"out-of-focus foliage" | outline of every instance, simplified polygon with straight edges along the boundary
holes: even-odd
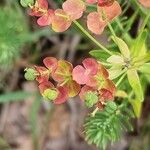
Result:
[[[1,69],[10,67],[15,59],[19,56],[20,52],[20,49],[23,44],[25,44],[27,33],[28,35],[28,30],[27,23],[23,15],[22,14],[21,10],[17,7],[6,6],[4,7],[1,6],[0,9],[0,27],[1,25],[0,32],[0,67]]]

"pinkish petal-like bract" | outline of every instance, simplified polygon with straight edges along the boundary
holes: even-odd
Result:
[[[35,70],[37,71],[39,75],[37,76],[36,80],[40,83],[47,81],[48,81],[49,77],[49,73],[47,69],[47,68],[40,66],[35,66]]]
[[[30,11],[29,10],[29,15],[33,16],[37,16],[38,17],[42,16],[47,13],[48,8],[48,4],[47,0],[38,0],[36,1],[34,7],[33,5]]]
[[[48,1],[46,0],[37,0],[37,4],[38,8],[40,8],[44,10],[47,10],[48,8]]]
[[[95,75],[97,73],[99,64],[98,64],[96,60],[92,58],[87,58],[82,61],[84,62],[82,62],[84,67],[85,67],[88,74]]]
[[[115,0],[98,0],[98,5],[102,7],[107,6],[105,7],[110,6],[111,6]]]
[[[108,90],[103,88],[104,89],[101,89],[99,93],[100,93],[101,99],[102,101],[109,100],[113,100],[114,97],[112,92]]]
[[[68,93],[69,97],[73,97],[77,95],[80,91],[81,87],[76,81],[70,80],[68,82],[67,81],[65,85],[64,83],[64,87],[65,87],[68,89]]]
[[[67,61],[63,60],[59,60],[58,63],[56,70],[54,71],[52,75],[53,79],[59,83],[60,83],[64,82],[66,78],[71,78],[72,77],[72,73],[73,67],[71,63]]]
[[[84,73],[86,72],[86,70],[83,66],[79,65],[77,65],[73,70],[73,80],[74,80],[79,84],[86,84],[87,80],[89,79],[89,75]]]
[[[76,66],[73,70],[73,81],[74,79],[77,83],[81,84],[85,84],[89,85],[92,84],[93,80],[91,80],[92,76],[96,74],[98,70],[98,64],[96,60],[91,58],[89,58],[85,59],[82,63],[83,63],[83,66],[79,65]]]
[[[40,93],[43,94],[46,89],[50,89],[55,87],[54,86],[50,81],[44,81],[46,82],[42,82],[39,86]]]
[[[47,13],[46,13],[37,20],[38,25],[43,26],[47,26],[51,24],[52,22],[52,18],[54,14],[54,11],[50,9],[49,9]]]
[[[86,0],[87,3],[92,4],[96,3],[98,0]]]
[[[63,32],[67,30],[71,25],[72,22],[69,17],[65,11],[61,9],[57,9],[57,11],[56,9],[54,13],[56,14],[53,16],[52,23],[52,29],[56,32]]]
[[[111,21],[115,18],[121,14],[122,10],[118,2],[116,0],[111,6],[99,7],[98,8],[98,12],[101,13],[102,13],[102,10],[104,12],[106,19],[106,20]]]
[[[150,8],[150,0],[139,0],[139,1],[144,7],[149,8]]]
[[[82,0],[67,0],[63,3],[62,7],[63,9],[68,15],[71,20],[75,20],[80,18],[83,14],[83,13],[85,10],[86,9],[85,4]]]
[[[54,101],[54,104],[61,104],[66,102],[68,98],[68,89],[64,87],[61,87],[61,86],[57,88],[58,92],[58,96],[57,97]]]
[[[58,60],[56,58],[52,57],[46,57],[43,61],[43,62],[46,67],[47,68],[48,68],[50,72],[56,71],[54,70],[57,68],[57,64]]]
[[[89,30],[95,34],[101,34],[104,30],[104,29],[107,24],[104,20],[103,22],[102,16],[97,12],[91,12],[87,17],[87,26]]]

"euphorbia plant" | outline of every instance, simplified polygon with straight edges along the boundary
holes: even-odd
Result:
[[[149,4],[149,0],[138,0],[140,1],[131,0],[131,3],[138,5],[141,13],[147,14],[144,19],[143,23],[140,28],[136,38],[132,38],[128,31],[128,26],[124,29],[120,21],[117,17],[122,15],[123,11],[118,0],[67,0],[62,3],[62,7],[55,10],[51,8],[48,8],[48,2],[45,0],[39,0],[35,1],[31,0],[21,0],[22,6],[29,7],[29,14],[38,17],[37,23],[41,26],[49,26],[56,32],[65,32],[73,23],[93,42],[101,49],[97,50],[93,50],[89,53],[96,58],[85,58],[82,63],[82,65],[78,65],[74,67],[71,63],[65,60],[58,60],[52,57],[48,57],[43,60],[44,66],[35,66],[25,69],[25,78],[28,80],[37,80],[41,95],[46,99],[51,101],[55,104],[61,104],[67,101],[71,97],[79,95],[80,99],[84,102],[87,107],[95,108],[86,121],[85,126],[85,133],[86,139],[89,143],[93,143],[102,148],[105,149],[108,143],[113,141],[119,140],[121,133],[124,129],[133,130],[129,120],[134,116],[140,117],[142,105],[144,98],[144,87],[140,81],[141,74],[137,73],[141,71],[144,75],[149,74],[150,63],[150,54],[147,49],[146,42],[148,32],[145,27],[148,23],[150,15]],[[99,35],[108,27],[109,28],[112,40],[115,44],[115,51],[113,51],[104,46],[92,36],[89,32]],[[122,33],[125,32],[124,38],[119,38],[111,23],[116,22]],[[88,32],[77,20],[86,14],[86,19]],[[131,25],[134,21],[136,14],[138,11],[128,20]],[[130,103],[133,106],[134,114],[129,106]],[[91,7],[95,9],[91,11]]]

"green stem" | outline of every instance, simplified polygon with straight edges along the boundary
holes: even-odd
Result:
[[[91,37],[93,36],[88,33],[90,32],[88,32],[76,21],[74,21],[75,25],[89,38],[90,39],[98,46],[102,49],[107,53],[110,55],[112,55],[112,53],[106,48],[101,44],[93,37]]]
[[[125,31],[119,19],[117,17],[115,20],[118,26],[123,34],[122,35],[126,42],[127,40],[128,43],[132,40],[130,35]]]
[[[92,112],[91,116],[92,115],[93,118],[95,115],[99,109],[97,106],[96,109]]]
[[[147,16],[146,16],[142,25],[139,31],[139,34],[142,34],[145,27],[150,17],[150,11],[149,11]]]
[[[110,23],[108,21],[108,26],[111,32],[115,39],[117,37]]]
[[[119,85],[125,77],[126,75],[126,74],[125,72],[117,82],[116,85],[117,88]]]

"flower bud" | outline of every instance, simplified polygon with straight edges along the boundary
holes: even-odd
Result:
[[[24,76],[26,80],[31,80],[29,81],[35,80],[35,79],[37,76],[37,71],[31,68],[26,68],[25,71],[25,75]]]
[[[46,89],[42,95],[43,95],[43,97],[49,100],[53,100],[52,101],[56,99],[58,95],[58,91],[51,89]]]
[[[95,105],[98,101],[99,100],[96,92],[89,91],[89,93],[88,91],[85,95],[85,103],[87,107],[91,107]]]

